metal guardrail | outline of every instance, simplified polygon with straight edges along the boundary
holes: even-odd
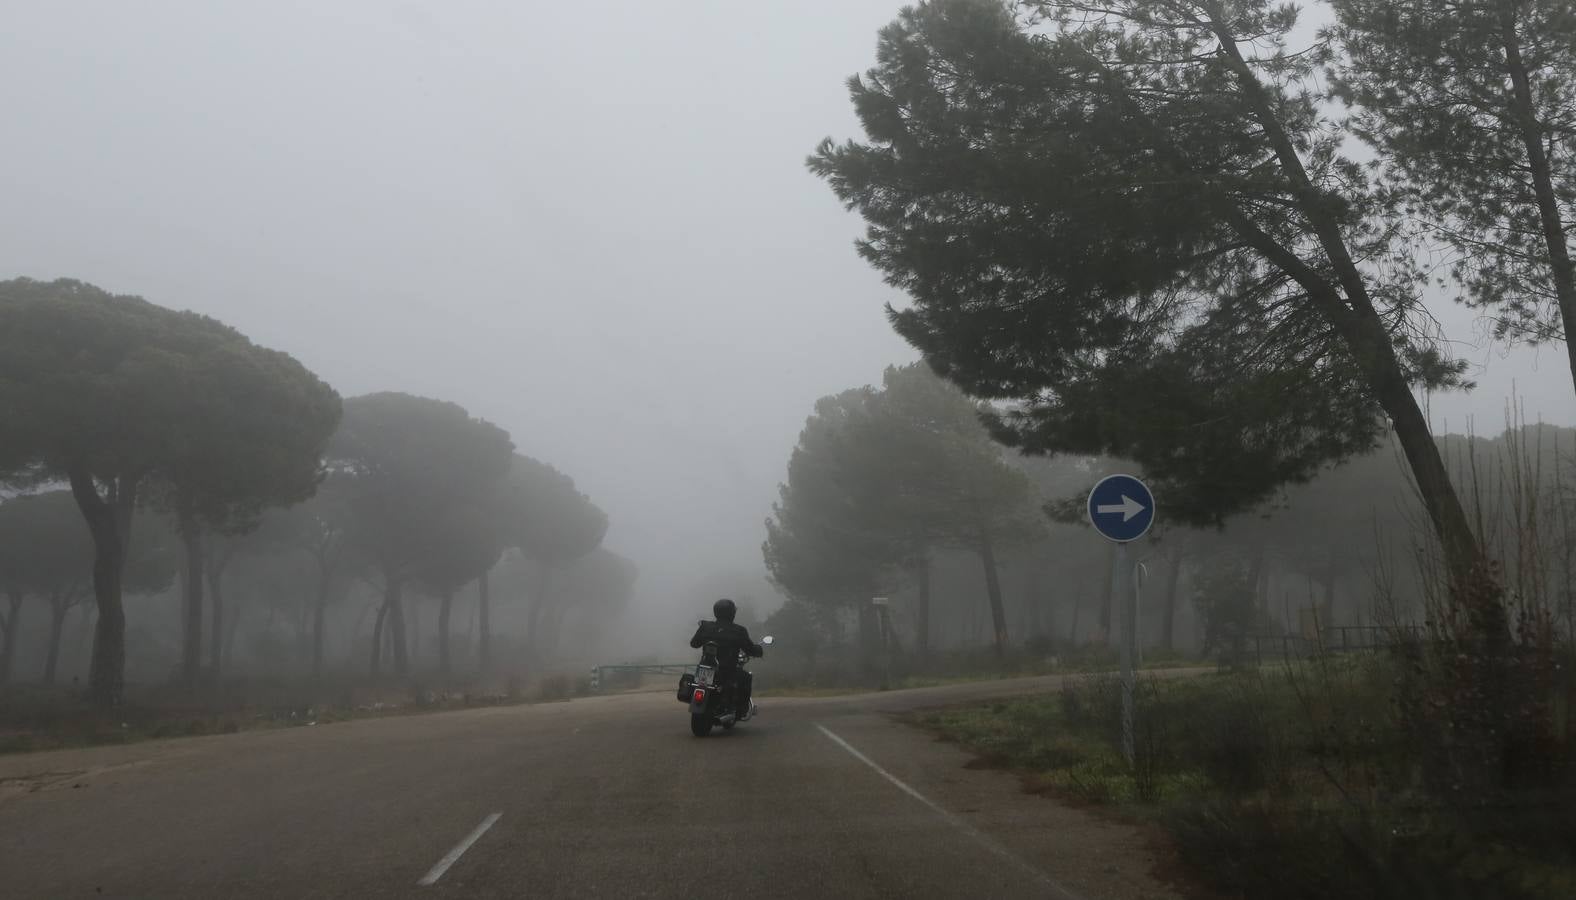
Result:
[[[641,675],[682,675],[693,670],[694,664],[686,663],[682,664],[633,664],[601,665],[592,667],[590,679],[590,687],[593,692],[600,690],[604,674],[631,672]]]

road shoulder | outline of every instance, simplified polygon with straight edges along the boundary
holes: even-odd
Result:
[[[1011,773],[977,767],[972,755],[892,716],[880,714],[851,714],[817,719],[825,727],[895,777],[1074,894],[1087,900],[1179,900],[1183,896],[1156,873],[1167,862],[1143,828],[1048,798],[1024,793],[1019,779]],[[918,801],[914,801],[914,815],[935,815]]]

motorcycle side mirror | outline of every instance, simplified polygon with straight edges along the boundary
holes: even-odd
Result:
[[[769,635],[762,638],[762,644],[768,646],[773,644],[774,640],[773,636]]]

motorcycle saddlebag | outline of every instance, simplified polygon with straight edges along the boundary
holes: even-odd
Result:
[[[687,703],[691,702],[693,693],[694,675],[691,673],[686,673],[681,676],[677,693],[677,698],[680,702]]]

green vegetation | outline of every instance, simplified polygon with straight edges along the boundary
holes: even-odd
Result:
[[[1120,681],[1105,675],[1069,679],[1058,693],[919,714],[913,720],[977,754],[982,763],[1021,772],[1025,788],[1074,802],[1105,805],[1163,825],[1194,878],[1230,896],[1309,898],[1568,897],[1576,884],[1576,736],[1568,722],[1549,718],[1539,740],[1520,744],[1522,756],[1508,764],[1515,775],[1463,795],[1465,769],[1452,784],[1430,783],[1447,764],[1440,753],[1419,743],[1419,722],[1407,709],[1440,701],[1436,691],[1410,675],[1413,665],[1391,657],[1368,656],[1185,679],[1140,678],[1136,688],[1135,760],[1131,766],[1120,756]],[[1567,661],[1562,679],[1545,685],[1545,695],[1568,704],[1576,692]],[[1525,725],[1530,719],[1511,715],[1500,721]]]
[[[1455,0],[1447,11],[1425,4],[1381,4],[1360,0],[1332,0],[1338,23],[1329,35],[1343,52],[1333,69],[1336,94],[1355,109],[1353,131],[1379,153],[1388,179],[1397,185],[1410,213],[1453,248],[1452,273],[1470,303],[1491,315],[1497,334],[1535,342],[1561,341],[1576,322],[1576,273],[1570,244],[1576,219],[1576,134],[1569,125],[1576,102],[1576,18],[1567,2],[1505,2],[1501,0]],[[1572,373],[1576,377],[1576,343],[1565,341]]]
[[[858,252],[908,298],[888,314],[933,370],[978,399],[994,438],[1046,461],[1016,460],[1038,487],[1053,535],[1024,563],[1030,636],[1047,648],[1102,644],[1111,633],[1110,556],[1077,533],[1080,494],[1114,466],[1142,472],[1153,486],[1167,526],[1134,548],[1166,586],[1144,594],[1146,642],[1173,648],[1179,611],[1192,614],[1194,646],[1240,671],[1233,677],[1142,684],[1136,760],[1118,756],[1119,692],[1098,678],[1051,697],[934,714],[923,721],[996,762],[1023,770],[1030,788],[1123,808],[1164,822],[1194,872],[1215,888],[1239,897],[1562,897],[1576,895],[1576,731],[1572,727],[1575,546],[1567,439],[1512,412],[1495,439],[1432,435],[1419,393],[1469,387],[1422,302],[1427,291],[1447,286],[1494,318],[1500,337],[1561,341],[1576,311],[1576,274],[1569,257],[1573,26],[1568,4],[1468,2],[1441,8],[1334,0],[1335,25],[1301,47],[1294,4],[1197,0],[933,0],[906,8],[881,32],[874,66],[848,83],[862,138],[819,145],[808,165],[868,226]],[[839,619],[807,588],[783,624],[828,635],[802,665],[834,671]],[[1278,672],[1244,670],[1265,639],[1313,659]],[[1341,664],[1321,652],[1381,643],[1394,652]],[[1071,609],[1071,628],[1029,611],[1041,602]],[[901,594],[915,609],[935,606],[927,580]],[[1087,583],[1099,586],[1097,616],[1082,617]],[[1376,154],[1370,166],[1346,155],[1359,140]],[[836,542],[841,572],[862,545]]]
[[[507,691],[476,682],[436,691],[415,683],[402,686],[383,680],[342,677],[320,685],[318,691],[304,691],[299,683],[288,679],[244,679],[227,684],[224,697],[198,701],[177,687],[134,687],[114,716],[106,716],[98,706],[69,691],[18,685],[0,691],[0,704],[6,711],[0,723],[0,754],[132,743],[149,740],[233,733],[277,728],[321,726],[355,720],[479,708],[557,702],[589,694],[589,680],[558,674],[545,677],[525,691],[515,682]]]
[[[517,454],[509,476],[506,497],[505,533],[510,543],[534,569],[534,580],[528,592],[526,627],[529,655],[534,663],[557,642],[565,613],[575,595],[559,590],[557,582],[567,566],[590,555],[600,547],[609,525],[607,515],[576,488],[573,480],[551,466]],[[603,597],[607,589],[627,595],[635,574],[618,559],[598,557],[605,562],[603,583],[594,596]]]
[[[766,690],[776,693],[783,689],[809,694],[820,692],[836,693],[863,690],[889,690],[1004,679],[1080,673],[1109,673],[1120,665],[1116,647],[1088,644],[1057,653],[1034,653],[1016,648],[1001,657],[988,647],[948,650],[931,654],[923,660],[913,657],[895,657],[888,666],[878,659],[874,665],[854,652],[828,653],[813,670],[796,664],[791,657],[774,656]],[[1201,661],[1181,654],[1158,651],[1144,655],[1140,669],[1155,670],[1197,667]]]
[[[240,333],[208,317],[165,309],[138,297],[114,295],[76,280],[0,282],[0,409],[5,410],[6,440],[0,446],[0,483],[32,488],[68,484],[94,544],[91,582],[98,614],[88,686],[97,703],[118,705],[124,693],[127,624],[123,584],[135,510],[153,500],[174,511],[188,540],[186,662],[195,661],[203,567],[197,540],[199,526],[245,529],[261,508],[310,498],[320,477],[320,453],[340,417],[340,396],[290,356],[256,346]]]
[[[1028,639],[1101,644],[1111,635],[1110,554],[1079,531],[1081,493],[1112,467],[1140,472],[1154,486],[1164,522],[1138,552],[1164,586],[1146,642],[1242,652],[1250,636],[1299,636],[1330,627],[1412,624],[1448,606],[1483,642],[1504,643],[1524,573],[1562,571],[1567,588],[1546,598],[1572,630],[1570,494],[1558,483],[1570,463],[1513,415],[1492,453],[1456,453],[1471,438],[1432,435],[1419,393],[1470,387],[1423,302],[1450,264],[1460,297],[1501,317],[1502,335],[1557,340],[1575,297],[1566,250],[1572,99],[1568,10],[1539,4],[1463,3],[1458,17],[1335,2],[1336,25],[1302,47],[1297,8],[1273,2],[932,0],[905,8],[879,35],[874,66],[848,81],[862,136],[819,144],[807,164],[867,226],[857,251],[907,298],[888,315],[933,371],[962,390],[994,439],[1033,458],[1004,458],[1029,477],[1051,522],[990,554],[987,581],[1009,571],[1017,585],[985,591],[997,648]],[[969,548],[950,525],[978,510],[935,487],[989,483],[933,447],[980,438],[917,368],[888,373],[882,385],[823,397],[800,437],[764,547],[769,570],[796,604],[795,630],[819,635],[803,667],[822,668],[854,616],[867,649],[891,640],[868,597],[896,595],[912,653],[979,639],[956,585],[937,585]],[[1554,510],[1536,551],[1504,545],[1504,525]],[[1526,481],[1505,483],[1503,459],[1532,444]],[[1347,154],[1361,140],[1380,157],[1368,167]],[[1460,252],[1443,268],[1428,257],[1441,244]],[[1504,77],[1531,81],[1502,91]]]
[[[510,433],[446,401],[387,391],[346,399],[288,355],[262,347],[214,319],[66,279],[44,282],[24,278],[0,282],[0,403],[6,430],[0,445],[0,684],[18,680],[23,661],[39,667],[45,688],[70,678],[71,690],[0,694],[0,731],[25,743],[55,727],[76,735],[118,734],[142,721],[150,732],[224,730],[213,722],[252,714],[249,693],[229,681],[295,679],[291,708],[322,707],[331,632],[338,632],[338,658],[369,658],[373,683],[391,658],[396,692],[420,698],[418,656],[427,653],[443,690],[466,684],[454,661],[474,648],[475,670],[489,675],[496,617],[488,575],[498,568],[507,612],[526,633],[509,676],[542,680],[547,654],[570,627],[584,641],[607,612],[629,602],[636,574],[630,562],[602,547],[608,517],[554,467],[517,453]],[[465,640],[450,628],[458,593],[474,582],[478,590]],[[546,681],[535,688],[555,697],[573,692],[569,680]],[[434,636],[421,634],[424,600],[436,607]],[[60,718],[39,712],[50,701],[61,705]]]
[[[0,686],[11,680],[25,599],[30,596],[46,601],[49,624],[42,681],[47,687],[56,681],[66,615],[91,599],[91,573],[94,550],[70,491],[54,490],[18,497],[0,505],[0,594],[8,601],[0,622]],[[127,594],[144,594],[167,589],[174,575],[174,537],[147,516],[134,531],[128,549],[122,584]]]
[[[1174,521],[1210,522],[1271,500],[1280,488],[1376,445],[1388,418],[1452,570],[1465,573],[1483,557],[1412,387],[1459,385],[1463,366],[1444,357],[1421,324],[1420,287],[1429,279],[1406,238],[1398,197],[1342,153],[1342,135],[1307,84],[1318,75],[1315,57],[1286,48],[1297,10],[1268,1],[1116,0],[1101,2],[938,0],[908,8],[881,32],[875,67],[849,84],[866,140],[822,143],[808,164],[868,225],[860,254],[912,300],[892,321],[934,368],[975,396],[1014,405],[997,419],[996,436],[1034,453],[1108,454],[1137,462],[1157,484],[1156,497]]]
[[[383,600],[373,626],[370,669],[375,676],[380,670],[385,627],[392,642],[392,663],[397,677],[409,672],[404,590],[413,582],[423,580],[442,597],[496,564],[502,545],[487,527],[486,505],[510,469],[514,445],[506,431],[471,415],[457,404],[397,393],[381,393],[354,398],[345,404],[345,421],[329,449],[331,462],[345,486],[346,501],[354,518],[353,540],[382,589]]]
[[[762,555],[774,581],[791,598],[818,606],[820,616],[851,608],[859,618],[860,639],[867,652],[879,644],[887,628],[867,601],[897,577],[917,583],[916,650],[923,657],[930,647],[930,576],[935,555],[947,547],[975,556],[983,576],[993,645],[998,655],[1006,654],[1010,642],[997,553],[1040,538],[1044,530],[1029,478],[1011,463],[980,422],[981,407],[919,364],[885,370],[882,391],[862,387],[819,400],[790,459],[787,478],[769,521]]]

